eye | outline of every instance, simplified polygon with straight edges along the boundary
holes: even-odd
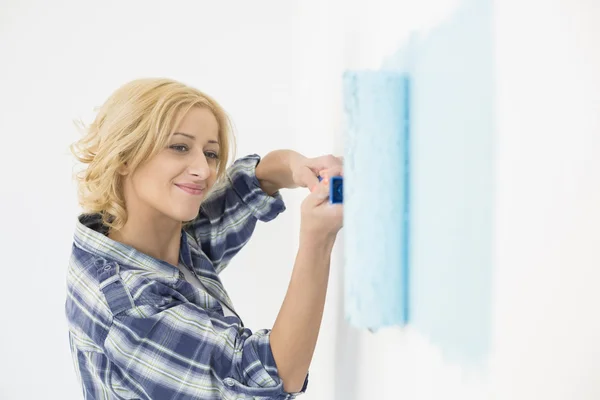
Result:
[[[170,148],[178,152],[182,152],[181,153],[185,152],[189,150],[187,145],[181,144],[178,144],[170,146]]]
[[[206,157],[211,158],[217,160],[219,159],[219,155],[215,152],[210,151],[206,152],[205,153]]]

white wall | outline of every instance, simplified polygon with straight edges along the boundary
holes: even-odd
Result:
[[[532,0],[500,0],[495,3],[496,23],[497,120],[496,261],[496,299],[494,339],[496,354],[493,364],[494,386],[499,399],[523,400],[538,399],[552,400],[600,398],[600,290],[600,156],[600,23],[600,2],[593,0],[558,0],[549,2]]]
[[[69,354],[63,310],[65,273],[77,207],[74,187],[70,179],[72,163],[66,146],[77,137],[70,120],[79,116],[87,117],[119,84],[139,76],[164,75],[183,80],[216,96],[236,122],[240,154],[290,147],[312,155],[341,151],[339,73],[348,61],[343,52],[346,42],[340,17],[341,1],[175,2],[82,2],[67,0],[53,2],[5,0],[0,2],[0,132],[4,133],[0,154],[0,203],[5,216],[0,236],[5,281],[0,296],[3,308],[0,336],[0,399],[81,398]],[[338,245],[321,335],[311,370],[311,384],[305,399],[550,399],[600,399],[600,324],[597,311],[600,255],[598,246],[600,165],[595,153],[599,144],[600,64],[599,4],[593,0],[566,1],[504,0],[496,2],[497,170],[495,249],[495,313],[491,377],[467,373],[442,358],[439,350],[414,330],[387,329],[376,335],[348,328],[341,315],[341,260]],[[304,195],[298,190],[284,193],[289,209],[280,218],[257,229],[256,237],[223,274],[232,299],[250,327],[271,327],[286,290],[297,241],[298,205]],[[420,21],[444,19],[433,6],[431,15]],[[388,41],[379,51],[391,48]]]

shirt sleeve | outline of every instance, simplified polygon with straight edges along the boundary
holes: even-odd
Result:
[[[181,303],[146,317],[121,314],[115,317],[105,341],[105,353],[119,369],[122,376],[133,382],[137,390],[149,398],[244,398],[293,399],[306,390],[308,375],[301,392],[289,393],[284,391],[270,345],[270,330],[261,330],[254,333],[234,323],[228,323],[226,318],[217,318],[215,314],[189,303]]]
[[[260,184],[256,176],[256,167],[260,161],[260,156],[254,154],[236,160],[228,169],[222,182],[217,184],[202,203],[198,216],[185,227],[195,238],[208,258],[212,261],[217,273],[221,272],[227,265],[233,256],[238,253],[249,240],[258,221],[266,222],[274,219],[277,215],[285,210],[285,205],[279,191],[271,197],[261,189]]]

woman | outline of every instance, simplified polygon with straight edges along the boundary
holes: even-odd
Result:
[[[66,309],[73,360],[86,398],[163,399],[231,399],[250,398],[291,399],[306,390],[308,371],[320,327],[328,279],[331,252],[343,218],[343,206],[328,204],[328,176],[343,174],[341,159],[331,156],[308,159],[293,151],[274,151],[261,159],[258,155],[243,156],[226,169],[232,136],[226,113],[212,98],[181,83],[165,79],[144,79],[131,82],[118,89],[103,105],[83,138],[72,146],[75,156],[87,166],[78,176],[80,201],[85,213],[78,218],[68,273]],[[285,209],[279,188],[309,187],[312,191],[302,203],[299,247],[289,287],[273,328],[253,332],[244,326],[217,276],[250,238],[257,221],[270,221]],[[317,175],[325,177],[320,184]]]

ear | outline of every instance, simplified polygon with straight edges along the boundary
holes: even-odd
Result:
[[[125,163],[119,167],[117,171],[117,173],[123,176],[125,176],[129,174],[129,169],[127,163]]]

